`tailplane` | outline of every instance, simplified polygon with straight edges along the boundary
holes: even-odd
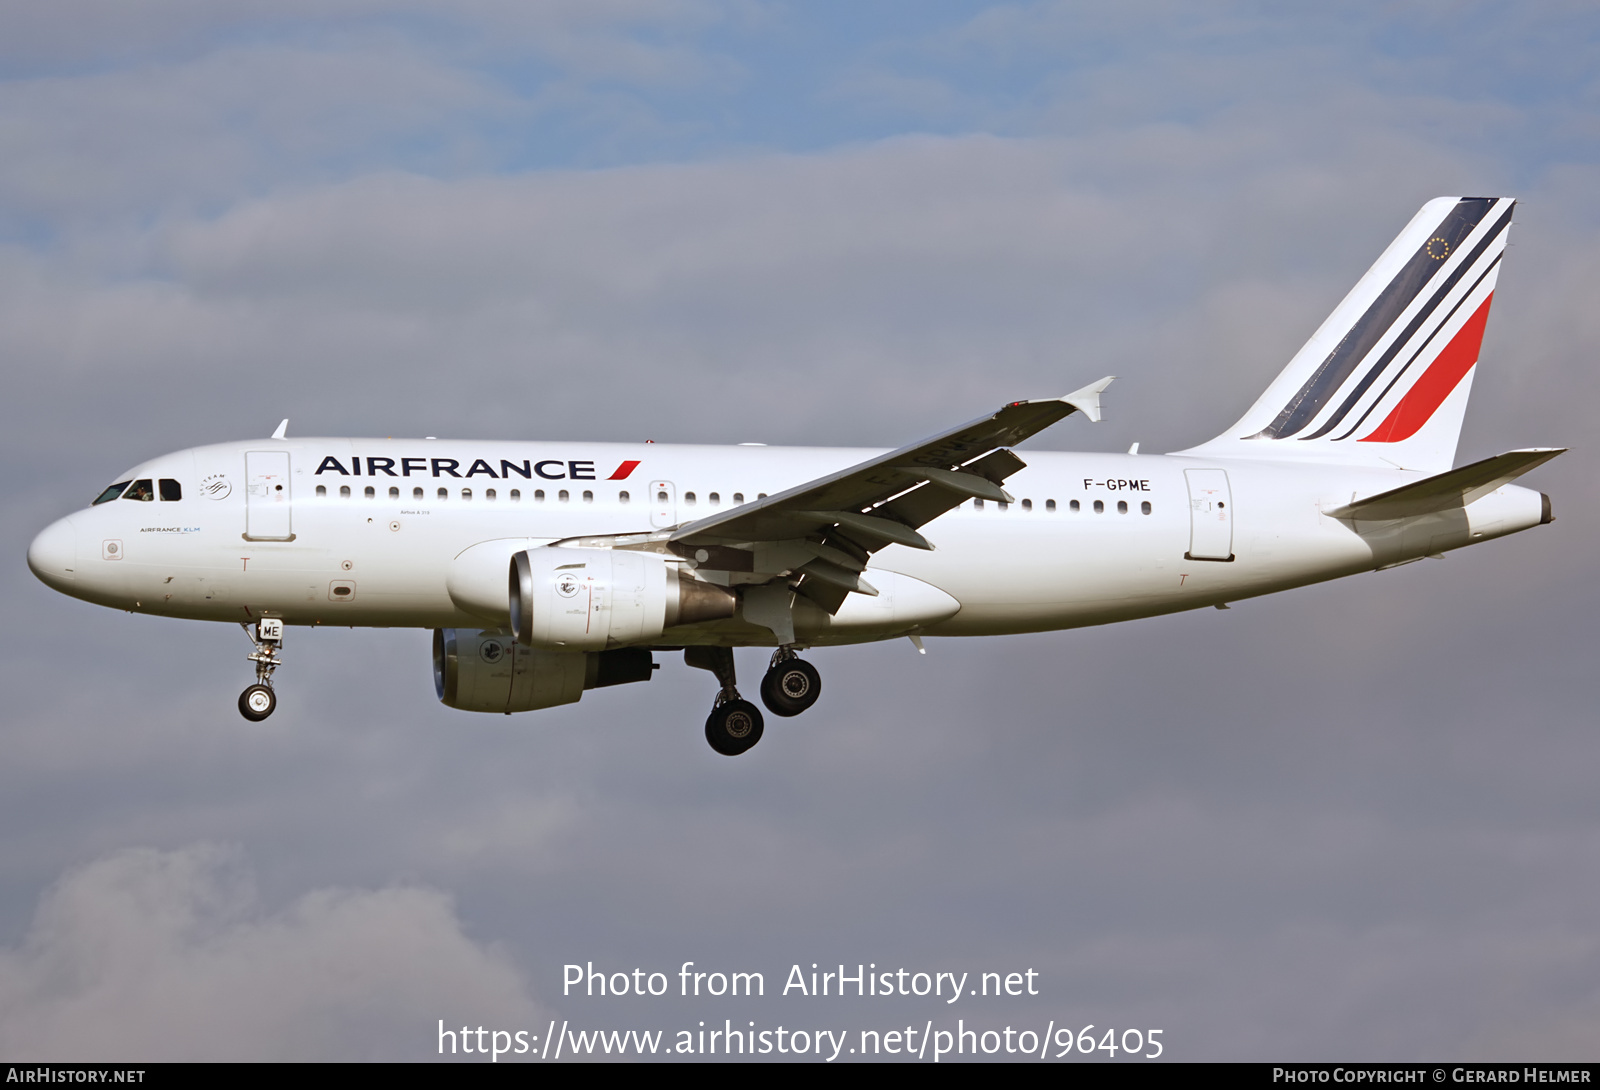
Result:
[[[1515,201],[1510,198],[1441,198],[1427,203],[1236,425],[1219,437],[1183,454],[1364,464],[1440,472],[1452,464]]]

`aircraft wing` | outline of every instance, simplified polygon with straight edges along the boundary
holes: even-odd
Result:
[[[833,612],[849,591],[877,594],[860,576],[869,554],[894,543],[925,550],[934,547],[916,529],[972,497],[1011,503],[1001,483],[1026,464],[1007,449],[1076,411],[1097,422],[1100,418],[1099,395],[1112,380],[1111,376],[1059,398],[1011,402],[995,412],[926,439],[777,494],[681,526],[671,533],[668,546],[675,552],[705,557],[700,562],[708,568],[778,575],[797,571],[805,577],[795,587]]]

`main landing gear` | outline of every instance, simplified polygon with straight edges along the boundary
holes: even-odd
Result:
[[[272,674],[283,663],[280,654],[283,638],[283,621],[277,618],[263,618],[256,624],[256,631],[253,636],[248,625],[241,625],[256,649],[246,658],[255,663],[257,682],[244,690],[239,699],[238,705],[240,712],[247,720],[260,721],[271,715],[276,706],[276,698],[271,682]]]
[[[762,701],[770,711],[779,716],[790,717],[798,715],[811,707],[820,696],[821,681],[818,671],[808,662],[797,657],[794,651],[788,648],[780,648],[774,655],[760,686]]]
[[[685,652],[686,665],[713,672],[719,683],[719,692],[705,727],[706,740],[718,754],[736,756],[751,748],[761,739],[764,730],[763,715],[755,705],[743,699],[736,688],[734,662],[731,649],[722,647],[689,647]],[[788,648],[779,648],[760,685],[762,701],[773,714],[786,717],[797,715],[812,706],[820,695],[820,677],[816,669]]]

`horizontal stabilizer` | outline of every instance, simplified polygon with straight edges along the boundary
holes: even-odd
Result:
[[[1413,517],[1466,506],[1564,452],[1568,448],[1535,448],[1509,452],[1325,511],[1333,518],[1379,521]]]

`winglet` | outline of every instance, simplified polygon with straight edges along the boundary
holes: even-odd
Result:
[[[1082,413],[1092,422],[1099,422],[1101,417],[1100,394],[1117,376],[1108,376],[1058,399]]]
[[[271,438],[275,440],[284,440],[286,437],[286,432],[289,421],[288,418],[284,418],[280,423],[275,431],[272,433]]]

